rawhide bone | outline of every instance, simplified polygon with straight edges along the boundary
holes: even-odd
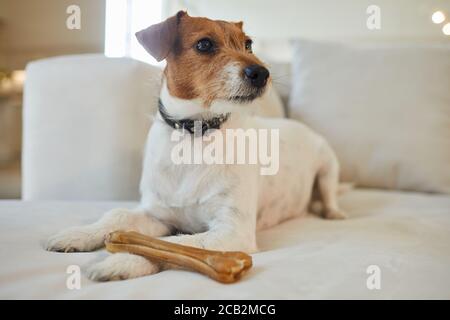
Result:
[[[243,274],[252,267],[252,258],[248,254],[241,252],[225,252],[208,250],[172,243],[151,237],[135,232],[128,232],[116,231],[109,234],[105,242],[106,248],[110,253],[125,252],[140,255],[149,259],[164,263],[166,265],[173,265],[198,272],[208,276],[217,281],[224,283],[232,283],[238,281]]]

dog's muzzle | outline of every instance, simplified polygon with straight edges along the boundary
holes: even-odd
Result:
[[[248,103],[261,96],[265,91],[270,74],[267,68],[260,65],[250,65],[243,69],[243,78],[242,87],[239,95],[236,95],[230,98],[232,100],[239,103]]]

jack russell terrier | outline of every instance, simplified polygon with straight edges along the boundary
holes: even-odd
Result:
[[[313,188],[316,184],[321,196],[323,217],[330,219],[343,219],[346,215],[339,209],[337,201],[339,166],[335,154],[324,139],[302,124],[293,120],[250,116],[244,110],[249,103],[262,95],[270,83],[270,72],[252,52],[252,41],[243,31],[241,22],[236,23],[189,16],[186,12],[180,11],[176,15],[137,33],[138,40],[157,61],[166,60],[157,118],[149,132],[140,187],[141,193],[140,205],[134,209],[115,209],[108,212],[98,221],[90,225],[70,228],[59,232],[48,240],[47,249],[53,251],[90,251],[102,248],[106,235],[115,230],[134,231],[180,244],[214,250],[257,252],[256,230],[273,226],[284,220],[305,214],[312,198]],[[199,139],[210,138],[229,129],[235,130],[260,129],[278,129],[279,165],[277,174],[261,175],[260,164],[209,164],[205,163],[187,164],[175,164],[172,159],[175,143],[172,138],[174,132],[184,132],[184,143],[193,144]],[[156,273],[161,267],[141,256],[118,252],[89,267],[86,272],[91,279],[102,281],[133,278]],[[201,121],[200,132],[194,130],[194,121]],[[250,152],[237,148],[226,152]]]

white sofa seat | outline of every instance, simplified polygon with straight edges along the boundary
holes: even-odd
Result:
[[[0,247],[0,299],[22,298],[41,299],[47,298],[72,299],[284,299],[335,299],[356,298],[391,299],[420,298],[450,299],[450,278],[448,270],[450,263],[450,196],[368,190],[353,190],[340,197],[341,206],[349,213],[350,219],[342,221],[331,221],[312,216],[288,221],[278,226],[258,233],[258,242],[261,252],[253,255],[254,266],[240,282],[232,285],[224,285],[196,273],[174,270],[132,280],[104,283],[92,282],[81,273],[81,290],[69,290],[66,286],[68,265],[78,265],[82,270],[93,261],[105,256],[106,252],[64,254],[44,251],[43,243],[48,236],[66,227],[94,222],[107,210],[118,206],[131,207],[136,203],[100,202],[40,202],[0,201],[0,223],[2,227]],[[381,290],[369,290],[365,284],[369,276],[366,272],[369,265],[377,265],[381,272]]]

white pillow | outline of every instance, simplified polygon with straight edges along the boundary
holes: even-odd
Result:
[[[314,42],[299,40],[294,42],[293,77],[293,88],[290,99],[291,117],[302,121],[326,137],[336,152],[341,164],[341,178],[345,181],[353,181],[359,186],[450,193],[450,47],[443,45],[350,45]]]

